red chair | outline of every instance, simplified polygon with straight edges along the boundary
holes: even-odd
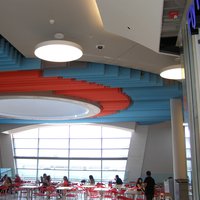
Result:
[[[105,188],[105,184],[101,183],[97,183],[96,186],[96,187],[101,188]]]
[[[43,197],[48,197],[47,192],[46,194],[47,188],[48,187],[41,187],[43,186],[39,187],[37,192],[33,193],[33,197],[42,197],[45,198]]]
[[[22,188],[18,187],[15,187],[13,191],[14,191],[14,195],[20,196],[19,197],[21,200],[22,195],[26,194],[27,197],[27,191]]]
[[[131,198],[129,198],[125,196],[118,196],[117,199],[120,200],[134,200]]]
[[[88,199],[100,199],[101,197],[101,196],[99,192],[94,190],[94,188],[90,188],[88,191]]]
[[[65,196],[68,198],[66,199],[78,199],[78,188],[75,187],[70,190],[68,190]]]
[[[9,188],[8,186],[0,186],[0,197],[2,197],[3,196],[5,200],[7,197],[7,196]]]
[[[55,186],[48,186],[46,189],[45,194],[46,192],[46,196],[50,199],[51,198],[57,197],[56,198],[60,196],[58,192],[57,191]]]
[[[122,189],[118,191],[118,196],[124,196],[126,190]]]
[[[116,200],[116,198],[117,194],[116,196],[117,192],[113,192],[113,190],[111,189],[109,190],[105,192],[104,191],[103,198],[104,199],[109,199]]]

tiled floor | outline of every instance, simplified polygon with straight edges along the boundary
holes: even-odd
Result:
[[[48,200],[49,198],[47,197],[37,197],[33,195],[33,198],[32,199],[29,197],[27,197],[27,193],[20,196],[20,193],[16,193],[14,194],[0,195],[0,200]],[[64,200],[68,199],[69,200],[85,200],[88,198],[85,198],[85,196],[81,194],[77,194],[79,195],[75,197],[63,197],[65,196],[61,197],[60,196],[52,197],[49,199],[53,200]]]
[[[0,196],[0,200],[31,200],[30,196],[28,199],[25,195],[21,197],[19,195],[15,194],[8,194],[5,196]],[[46,200],[49,198],[43,197],[33,197],[32,200]],[[62,200],[62,198],[51,198],[51,200],[54,200],[52,199],[56,200],[57,199]]]

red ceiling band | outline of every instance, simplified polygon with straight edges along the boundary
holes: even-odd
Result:
[[[4,93],[12,95],[17,93],[38,92],[51,92],[59,97],[63,96],[67,98],[80,99],[99,105],[102,111],[96,116],[103,116],[116,113],[117,112],[125,109],[130,105],[131,101],[129,97],[125,94],[124,94],[120,88],[110,88],[106,86],[98,84],[85,81],[81,81],[73,79],[69,79],[60,77],[42,77],[42,71],[38,70],[33,70],[29,71],[25,71],[5,72],[0,72],[0,94]]]

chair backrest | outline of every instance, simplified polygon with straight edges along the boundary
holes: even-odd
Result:
[[[131,198],[129,198],[125,196],[118,196],[117,199],[120,200],[134,200]]]
[[[0,186],[0,193],[1,197],[2,195],[6,195],[8,191],[9,187],[7,186],[2,186],[4,185]]]
[[[99,191],[95,191],[94,188],[89,188],[88,192],[88,196],[91,198],[95,198],[99,196],[100,196],[100,195]]]
[[[39,188],[38,186],[39,191],[43,193],[47,191],[47,187],[40,186]]]
[[[47,188],[46,186],[46,191],[50,193],[54,193],[52,192],[56,191],[56,187],[54,186],[48,186]]]

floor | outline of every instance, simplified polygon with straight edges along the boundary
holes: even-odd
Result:
[[[15,194],[8,194],[5,196],[0,196],[0,200],[31,200],[31,198],[24,195],[25,196],[20,197],[19,195]],[[49,198],[45,197],[33,197],[32,200],[46,200]],[[53,197],[55,198],[51,198],[51,200],[56,200],[56,199],[60,200],[64,200],[64,198],[57,197],[59,198]]]
[[[21,198],[15,195],[10,195],[10,194],[6,196],[0,196],[0,200],[31,200],[31,198],[23,197],[21,197]],[[47,200],[48,198],[39,197],[36,197],[32,198],[32,200]],[[62,198],[51,198],[51,200],[52,200],[55,199],[53,200],[59,199],[57,200],[62,200]]]

